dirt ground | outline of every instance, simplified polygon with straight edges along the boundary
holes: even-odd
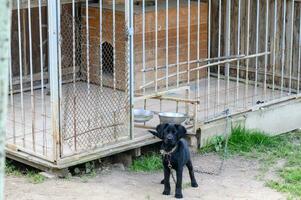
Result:
[[[172,195],[168,196],[164,196],[161,194],[163,190],[163,185],[159,184],[163,176],[163,172],[149,173],[136,173],[115,169],[111,169],[85,181],[80,178],[60,179],[55,179],[47,180],[40,184],[30,184],[25,178],[6,176],[6,186],[5,195],[7,200],[82,200],[86,199],[91,200],[119,200],[123,199],[130,200],[143,200],[174,199],[174,184],[172,184]],[[199,184],[199,188],[190,188],[189,183],[188,171],[184,171],[183,190],[184,199],[191,200],[198,199],[207,200],[218,200],[237,199],[241,200],[245,199],[268,200],[287,199],[284,195],[264,186],[264,182],[259,181],[256,177],[259,173],[259,164],[255,161],[250,161],[239,157],[235,157],[225,161],[224,170],[219,176],[195,173]],[[194,156],[193,161],[196,169],[204,169],[210,171],[217,169],[220,163],[220,159],[215,155],[208,155],[204,156]]]

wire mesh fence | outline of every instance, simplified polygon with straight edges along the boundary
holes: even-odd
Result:
[[[61,44],[62,54],[62,70],[69,67],[73,69],[69,81],[67,76],[63,76],[61,86],[62,90],[61,103],[61,122],[63,146],[61,148],[63,156],[66,156],[115,143],[129,138],[129,128],[130,124],[129,117],[130,111],[129,100],[128,77],[128,67],[126,53],[126,46],[125,21],[124,15],[117,15],[113,19],[111,10],[104,11],[98,6],[92,7],[85,4],[76,4],[81,13],[80,17],[73,16],[64,11],[62,13],[61,20],[62,40]],[[115,31],[118,26],[118,32]]]

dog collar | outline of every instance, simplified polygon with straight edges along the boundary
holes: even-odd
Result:
[[[176,145],[172,150],[168,152],[162,149],[161,148],[160,152],[163,156],[173,154],[171,153],[175,152],[176,148],[177,150],[178,145]]]

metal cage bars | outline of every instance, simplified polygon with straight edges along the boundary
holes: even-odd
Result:
[[[78,19],[77,0],[71,0],[71,42],[71,69],[72,73],[70,94],[74,94],[78,89],[77,82],[84,81],[88,92],[93,86],[93,59],[95,54],[99,55],[98,60],[100,70],[95,72],[99,78],[96,89],[99,99],[104,93],[103,88],[111,85],[114,92],[112,98],[105,96],[108,102],[115,104],[121,99],[125,102],[123,112],[128,111],[130,115],[125,115],[121,123],[127,123],[129,138],[135,139],[132,108],[135,104],[134,91],[141,91],[142,97],[186,86],[189,92],[188,97],[181,93],[186,98],[200,102],[194,119],[198,119],[197,123],[210,120],[218,116],[225,109],[230,107],[235,111],[242,111],[255,105],[260,101],[267,103],[271,100],[280,101],[282,97],[299,94],[300,90],[301,36],[301,22],[299,14],[298,1],[291,0],[257,1],[246,1],[236,0],[218,1],[208,0],[206,12],[208,17],[204,20],[201,0],[184,3],[178,0],[168,0],[161,4],[160,0],[156,0],[153,9],[149,9],[146,0],[142,0],[142,21],[141,25],[142,33],[142,69],[136,69],[135,27],[134,12],[137,8],[132,0],[124,1],[124,46],[119,39],[123,37],[118,34],[118,9],[115,1],[111,4],[112,16],[112,54],[106,52],[103,44],[108,36],[104,13],[103,0],[99,1],[98,17],[99,21],[98,48],[93,47],[93,28],[89,21],[91,17],[90,4],[87,0],[82,3],[85,17]],[[38,46],[40,75],[38,80],[34,66],[33,45],[35,41],[32,22],[34,13],[30,0],[26,2],[27,17],[24,10],[24,5],[18,0],[16,4],[16,38],[18,49],[16,55],[18,74],[13,60],[10,69],[9,85],[10,97],[9,114],[11,126],[9,130],[12,134],[7,138],[8,142],[29,153],[50,161],[58,160],[65,156],[63,147],[65,138],[72,138],[72,151],[70,155],[79,153],[76,138],[80,136],[75,132],[70,136],[64,136],[62,122],[65,114],[63,102],[65,94],[64,85],[71,82],[64,77],[66,55],[62,51],[66,40],[63,36],[61,16],[61,4],[60,0],[47,2],[48,33],[47,42],[44,35],[43,7],[45,1],[38,0]],[[113,56],[113,65],[112,76],[107,77],[102,57]],[[154,37],[154,47],[151,51],[155,54],[148,54],[149,49],[148,25],[153,25]],[[117,58],[122,50],[128,72],[118,72],[116,66],[121,64]],[[201,55],[202,35],[204,28],[207,32],[206,42],[207,44],[206,55]],[[112,106],[105,109],[114,111],[111,121],[118,125],[117,109]],[[122,97],[118,96],[120,81],[125,81],[124,85],[126,95]],[[186,12],[187,30],[183,30],[183,19],[180,15],[181,11]],[[36,121],[39,113],[42,118],[42,128],[38,128]],[[155,20],[148,23],[148,13],[154,11]],[[158,103],[158,110],[164,110],[164,99]],[[51,135],[48,134],[48,121],[51,117]],[[41,133],[43,139],[41,144],[35,143]],[[87,102],[92,102],[92,95],[87,92]],[[149,55],[153,56],[154,65],[149,64]],[[78,57],[78,48],[84,51],[82,57]],[[100,124],[101,130],[111,124]],[[71,95],[74,102],[77,102],[77,95]],[[113,126],[113,131],[120,131],[120,127]],[[50,101],[46,94],[50,86]],[[142,77],[137,88],[138,74]],[[93,123],[88,118],[87,127]],[[77,111],[72,118],[79,118]],[[102,148],[93,144],[90,148]],[[41,152],[36,151],[38,146],[42,148]],[[148,108],[145,100],[143,108]],[[171,9],[176,10],[173,17]],[[123,74],[127,78],[118,78]],[[40,88],[40,95],[35,91]],[[217,18],[212,17],[215,11]],[[277,8],[281,3],[281,11]],[[163,16],[166,20],[158,20]],[[207,28],[202,25],[206,21]],[[49,69],[44,70],[48,63]],[[46,42],[48,49],[44,48]],[[109,79],[109,84],[104,82]],[[297,42],[298,48],[294,48]],[[73,108],[77,109],[73,102]],[[96,137],[93,131],[92,137]]]

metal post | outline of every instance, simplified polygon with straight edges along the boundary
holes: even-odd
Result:
[[[225,34],[225,56],[230,56],[230,45],[231,35],[231,0],[227,0],[226,5],[226,22],[225,29],[226,27]],[[226,92],[225,90],[226,96],[226,106],[228,106],[229,97],[230,87],[230,64],[228,63],[226,63],[225,68],[225,77],[227,80],[226,87]]]
[[[142,3],[142,55],[143,53],[142,58],[142,67],[145,71],[146,67],[145,62],[146,61],[145,44],[145,15],[146,17],[145,12],[145,0],[143,0]],[[146,80],[145,72],[143,72],[142,75],[142,81],[143,85],[145,84]],[[144,96],[146,91],[144,87],[143,92],[143,94]]]
[[[179,40],[180,35],[179,30],[180,32],[179,28],[180,24],[179,20],[180,22],[180,0],[177,0],[177,8],[176,21],[177,23],[176,28],[176,37],[177,35],[176,43],[177,43],[176,47],[177,51],[176,55],[177,55],[176,61],[177,65],[177,87],[179,87],[179,77],[180,79],[179,74],[179,57],[180,49],[179,51],[180,45]]]
[[[269,30],[269,0],[266,0],[266,20],[265,24],[266,22],[265,31],[265,52],[269,51],[268,50],[268,44],[269,40],[268,42]],[[268,100],[266,99],[267,97],[267,71],[268,59],[268,55],[266,55],[265,58],[264,75],[264,100]]]
[[[58,161],[59,156],[60,125],[59,104],[59,44],[59,22],[60,18],[58,10],[60,5],[60,0],[54,1],[48,1],[48,35],[49,61],[50,82],[51,98],[51,117],[52,123],[53,145],[53,159]]]
[[[294,33],[294,6],[295,2],[296,1],[292,0],[291,5],[292,3],[291,7],[292,5],[290,12],[291,10],[291,16],[290,31],[289,29],[290,33],[290,52],[289,56],[290,54],[289,65],[289,94],[291,94],[292,90],[292,76],[293,54],[293,49]]]
[[[23,69],[22,52],[22,48],[21,29],[21,25],[20,0],[18,0],[17,3],[18,21],[18,32],[19,56],[19,69],[20,73],[19,74],[20,82],[21,104],[21,117],[22,123],[23,145],[24,149],[26,144],[25,141],[26,137],[25,130],[25,119],[24,102],[23,84]]]
[[[255,51],[257,55],[259,51],[259,22],[260,2],[261,1],[257,0],[256,7],[257,7],[256,10],[256,38]],[[258,78],[258,57],[256,57],[255,60],[255,85],[253,98],[257,98],[258,84],[257,86]]]
[[[300,92],[300,77],[301,61],[301,19],[300,17],[299,26],[299,49],[298,64],[298,76],[297,81],[298,79],[297,87],[298,95]],[[301,6],[300,9],[299,13],[301,14]]]
[[[169,0],[166,0],[166,26],[165,24],[166,28],[166,32],[165,34],[166,39],[165,44],[166,48],[165,57],[166,61],[165,59],[166,69],[166,83],[165,81],[166,86],[166,90],[168,90],[169,84],[168,75],[169,77],[169,58],[168,60],[169,54],[169,36],[168,38],[169,30]]]
[[[246,45],[246,54],[248,57],[249,53],[250,39],[250,15],[251,11],[250,6],[251,2],[252,1],[248,0],[247,7],[247,33],[246,40],[247,38]],[[249,93],[248,95],[249,83],[249,71],[248,73],[249,67],[249,59],[247,59],[246,62],[246,77],[245,92],[244,103],[245,107],[247,107],[248,101],[247,102],[248,97]]]
[[[285,59],[285,50],[286,46],[285,44],[286,22],[286,1],[288,0],[284,0],[283,3],[283,17],[282,21],[283,19],[282,34],[282,47],[281,45],[282,51],[282,55],[281,60],[282,58],[281,71],[281,98],[283,95],[284,79],[284,75]]]
[[[236,23],[238,23],[237,27],[238,25],[237,36],[237,55],[241,54],[240,53],[240,39],[241,23],[241,0],[238,0],[238,22]],[[237,67],[236,71],[237,69],[236,86],[236,98],[235,103],[237,106],[239,99],[239,87],[240,71],[240,61],[237,61]]]
[[[134,36],[133,21],[134,23],[133,15],[134,11],[133,4],[133,0],[125,0],[125,10],[126,24],[128,36],[128,49],[127,55],[128,57],[128,69],[129,73],[128,82],[129,87],[130,103],[130,139],[134,139],[134,132],[133,128],[134,124],[134,117],[133,113],[134,103]]]
[[[222,56],[221,55],[221,29],[222,7],[221,9],[222,5],[222,1],[220,0],[219,1],[219,12],[218,16],[219,14],[218,21],[218,57]],[[217,81],[217,112],[219,112],[220,98],[220,65],[218,65],[218,67],[217,74],[218,72]]]
[[[155,0],[155,90],[157,93],[158,89],[158,68],[157,70],[158,66],[158,2],[159,1]]]
[[[41,79],[41,97],[42,105],[43,123],[43,155],[46,155],[47,153],[47,147],[46,149],[47,144],[46,139],[47,141],[46,130],[46,108],[44,90],[44,70],[43,47],[43,37],[42,18],[42,5],[41,0],[39,0],[38,5],[39,3],[39,31],[40,29],[39,35],[40,53],[40,61]]]
[[[7,113],[7,109],[8,81],[9,64],[10,56],[10,40],[11,10],[10,5],[11,7],[11,1],[7,0],[0,0],[0,53],[1,51],[0,58],[0,199],[4,199],[4,188],[5,154],[5,149],[4,151],[5,143],[5,128]]]
[[[275,85],[275,75],[276,59],[276,46],[277,42],[276,44],[277,27],[277,1],[279,0],[275,0],[274,3],[274,22],[273,39],[273,59],[272,63],[273,67],[272,74],[273,74],[272,81],[272,94],[273,92],[272,96],[274,97]]]
[[[208,21],[208,39],[207,50],[208,48],[207,55],[208,53],[207,58],[210,59],[211,55],[211,16],[212,8],[211,10],[212,4],[211,0],[209,0],[208,3]],[[206,116],[207,118],[209,114],[210,104],[210,97],[211,93],[210,89],[210,67],[208,67],[207,72],[207,97],[206,112]]]

